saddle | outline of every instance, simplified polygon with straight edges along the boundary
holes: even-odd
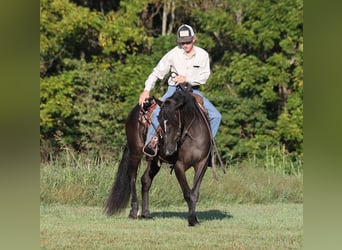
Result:
[[[202,110],[206,115],[208,115],[208,111],[207,110],[204,106],[203,101],[203,97],[197,94],[193,93],[190,94],[194,96],[197,103]]]
[[[138,119],[144,126],[148,128],[150,126],[152,118],[153,112],[157,104],[154,97],[149,97],[143,105],[143,106],[140,110]]]
[[[150,126],[152,118],[153,112],[157,104],[155,100],[155,97],[149,97],[143,105],[143,106],[140,110],[139,116],[139,120],[142,124],[148,128]],[[202,111],[207,115],[208,115],[208,111],[206,109],[203,104],[203,99],[200,95],[192,93],[190,94],[193,95]]]

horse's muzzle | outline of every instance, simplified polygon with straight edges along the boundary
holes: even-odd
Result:
[[[174,147],[170,147],[170,146],[165,148],[165,154],[166,156],[170,156],[174,154],[177,150],[177,145],[176,143]]]

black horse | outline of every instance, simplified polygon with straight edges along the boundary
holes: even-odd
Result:
[[[189,209],[188,222],[189,226],[193,226],[199,222],[196,216],[196,205],[199,195],[199,190],[202,179],[207,169],[207,164],[212,151],[213,143],[209,122],[207,116],[199,106],[193,95],[189,92],[181,89],[168,98],[163,102],[156,100],[161,109],[158,118],[161,127],[159,134],[160,135],[158,155],[148,162],[146,170],[141,178],[142,188],[142,210],[141,217],[146,218],[151,218],[149,207],[149,192],[153,179],[159,171],[162,162],[171,163],[181,188]],[[126,129],[127,141],[111,192],[105,207],[105,212],[110,216],[118,213],[125,208],[126,208],[131,194],[131,209],[129,215],[132,218],[137,218],[139,209],[136,186],[137,170],[143,156],[143,147],[147,132],[147,128],[138,117],[142,107],[136,105],[127,117],[126,124]],[[185,173],[190,167],[194,168],[194,183],[191,189],[189,185]]]

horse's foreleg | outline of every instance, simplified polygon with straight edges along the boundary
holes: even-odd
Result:
[[[179,164],[175,164],[174,170],[178,181],[181,187],[185,201],[187,202],[189,212],[188,219],[188,225],[191,226],[195,226],[198,222],[195,212],[196,204],[196,200],[194,194],[190,188],[185,174],[185,167]]]
[[[194,185],[190,193],[189,212],[189,218],[188,218],[190,226],[199,223],[199,222],[196,215],[196,206],[199,196],[199,191],[202,180],[207,168],[206,166],[202,167],[195,167],[194,184]]]
[[[141,188],[142,194],[142,218],[146,218],[149,219],[153,217],[150,215],[149,206],[149,191],[152,184],[153,179],[159,171],[160,169],[155,160],[148,162],[147,167],[142,177],[141,176],[141,180],[142,190]]]
[[[192,191],[192,192],[195,196],[194,195],[195,201],[196,203],[199,197],[199,192],[200,186],[207,169],[207,167],[204,163],[204,166],[202,163],[198,165],[203,167],[195,167],[195,172],[193,181],[194,185]]]
[[[177,177],[179,183],[183,192],[184,199],[185,199],[188,205],[189,212],[188,217],[188,222],[189,226],[194,226],[199,223],[199,222],[196,215],[196,204],[199,197],[199,191],[202,180],[207,168],[206,168],[204,160],[193,167],[195,168],[194,183],[193,187],[191,190],[190,188],[187,181],[185,173],[185,167],[183,166],[179,163],[175,165],[175,173]]]

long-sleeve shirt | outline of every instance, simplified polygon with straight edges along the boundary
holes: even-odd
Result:
[[[207,52],[203,49],[194,45],[194,50],[195,52],[191,58],[188,57],[185,52],[180,46],[176,46],[163,56],[145,82],[145,86],[144,90],[150,91],[154,86],[158,78],[159,79],[163,79],[167,73],[172,72],[185,76],[187,81],[193,86],[205,84],[210,75],[210,65],[209,56]],[[173,86],[177,83],[174,82],[172,76],[168,80],[169,85]]]

